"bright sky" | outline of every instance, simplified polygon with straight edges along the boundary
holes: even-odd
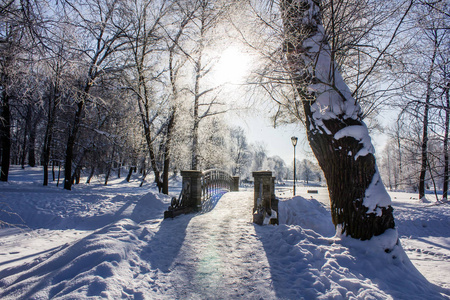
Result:
[[[263,107],[255,104],[254,107],[250,107],[250,112],[234,111],[230,112],[226,117],[230,124],[242,127],[246,132],[248,141],[252,144],[261,143],[266,147],[268,156],[279,156],[284,159],[288,166],[293,162],[293,147],[291,141],[291,136],[297,136],[299,139],[295,156],[299,159],[304,159],[308,148],[304,130],[300,126],[292,125],[275,128],[270,124],[269,113],[265,111]],[[239,84],[243,84],[251,68],[253,57],[249,54],[241,50],[238,46],[231,45],[223,51],[218,62],[214,67],[214,80],[217,85],[227,84],[229,90],[234,90],[239,89]],[[231,92],[229,97],[247,98],[239,95],[240,93]]]
[[[309,147],[304,128],[294,124],[273,128],[267,114],[259,112],[255,109],[251,116],[247,113],[238,114],[231,112],[230,115],[230,123],[241,127],[246,131],[248,141],[253,144],[257,143],[261,143],[266,147],[268,156],[279,156],[285,161],[288,166],[292,164],[293,160],[293,155],[294,149],[290,137],[295,136],[299,138],[296,148],[296,158],[301,160],[308,156]]]
[[[250,55],[246,53],[241,51],[237,46],[230,46],[223,51],[220,58],[218,62],[214,67],[215,72],[214,76],[217,83],[219,85],[226,83],[237,84],[243,83],[247,74],[248,74],[250,67],[251,59]]]
[[[307,159],[314,160],[313,156],[307,141],[305,129],[302,126],[294,124],[290,125],[285,125],[274,128],[269,118],[270,114],[267,107],[255,104],[254,107],[250,107],[249,112],[235,111],[229,112],[226,118],[231,125],[236,125],[241,127],[246,131],[249,144],[261,143],[266,147],[268,156],[279,156],[285,161],[288,166],[292,164],[294,150],[291,141],[292,136],[298,137],[299,139],[296,149],[296,158],[300,160],[307,158]],[[221,85],[225,84],[230,90],[239,90],[239,84],[243,84],[253,64],[254,57],[242,50],[236,45],[230,45],[221,53],[219,61],[214,67],[214,73],[213,77],[216,85]],[[378,155],[386,142],[386,135],[372,135],[372,141],[376,149]],[[236,93],[232,92],[227,97],[240,98],[245,99],[245,96],[239,96],[239,92]]]

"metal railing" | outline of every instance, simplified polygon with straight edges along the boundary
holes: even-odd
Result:
[[[233,183],[233,179],[231,175],[223,171],[215,169],[210,169],[212,170],[207,170],[202,173],[202,180],[201,178],[202,186],[202,202],[210,199],[214,195],[226,191],[230,191],[232,187]]]
[[[178,198],[174,197],[172,200],[171,205],[164,214],[164,218],[174,217],[178,215],[195,211],[211,211],[223,193],[233,190],[238,192],[239,184],[239,177],[233,177],[226,172],[215,169],[211,169],[203,172],[194,170],[180,171],[183,178],[183,186],[180,194]]]

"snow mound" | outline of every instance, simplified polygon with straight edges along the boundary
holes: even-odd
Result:
[[[168,201],[169,197],[160,194],[148,193],[141,197],[134,207],[132,212],[131,217],[135,222],[141,222],[150,219],[163,218],[163,213],[168,207]]]
[[[445,299],[442,293],[448,292],[431,284],[416,270],[407,257],[399,244],[391,254],[383,251],[385,245],[376,239],[368,241],[361,241],[348,238],[326,238],[313,230],[294,225],[281,225],[277,227],[260,227],[256,228],[264,247],[269,262],[274,288],[278,299],[425,299]],[[385,240],[392,240],[389,236]]]
[[[325,236],[333,236],[335,233],[334,225],[331,221],[331,217],[330,213],[323,204],[314,199],[307,199],[297,196],[289,200],[279,201],[279,213],[280,217],[279,220],[280,224],[293,225],[298,225],[304,228],[311,229]]]
[[[82,299],[96,296],[114,298],[118,298],[122,296],[121,292],[126,283],[122,282],[122,276],[117,276],[124,268],[129,269],[128,263],[130,252],[139,240],[135,230],[139,228],[132,220],[124,219],[116,223],[109,225],[72,245],[66,245],[54,252],[33,262],[25,267],[21,266],[0,271],[0,299],[47,299],[51,298]],[[117,286],[122,286],[118,291]]]

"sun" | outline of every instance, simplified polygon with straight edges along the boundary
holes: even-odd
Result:
[[[245,78],[249,73],[250,65],[250,55],[242,51],[237,47],[231,46],[223,51],[218,62],[214,68],[214,81],[220,85],[225,84],[244,84]]]

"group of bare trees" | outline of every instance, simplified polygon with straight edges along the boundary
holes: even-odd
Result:
[[[157,186],[166,193],[168,189],[168,173],[170,168],[200,169],[229,164],[237,174],[250,156],[238,130],[226,131],[220,116],[227,109],[220,94],[221,86],[210,77],[215,58],[210,50],[225,32],[217,27],[226,20],[265,63],[250,83],[265,92],[277,104],[273,124],[299,122],[305,125],[311,147],[325,176],[330,193],[333,221],[343,232],[357,238],[366,239],[395,227],[389,198],[382,185],[368,131],[378,126],[375,118],[382,108],[395,107],[400,109],[387,157],[391,161],[383,172],[388,175],[390,185],[417,184],[420,198],[424,196],[427,183],[442,184],[446,198],[448,187],[449,58],[449,8],[446,1],[304,0],[261,1],[179,0],[70,0],[54,1],[32,0],[1,0],[0,9],[1,163],[1,180],[7,180],[9,163],[42,163],[44,167],[44,184],[48,184],[48,169],[51,164],[64,163],[64,186],[67,190],[79,179],[81,170],[106,174],[105,184],[112,168],[125,165],[132,171],[139,165],[152,170]],[[254,166],[260,167],[267,158],[257,146],[252,153]],[[229,149],[228,155],[217,149]],[[271,165],[280,163],[273,157]],[[375,191],[378,196],[368,199]]]
[[[394,227],[390,198],[383,187],[368,132],[381,127],[376,117],[382,112],[394,120],[398,119],[394,142],[390,146],[398,145],[394,152],[402,159],[392,157],[387,170],[382,168],[384,174],[391,172],[394,166],[401,171],[396,175],[398,182],[416,182],[420,197],[424,197],[426,182],[436,181],[438,168],[445,187],[444,198],[447,194],[448,171],[448,126],[446,97],[448,89],[449,6],[447,1],[382,1],[360,0],[345,1],[283,0],[277,5],[262,5],[257,1],[250,1],[257,17],[253,20],[266,30],[253,30],[252,35],[259,35],[257,39],[248,41],[263,51],[262,55],[267,61],[266,68],[260,71],[259,83],[278,106],[273,118],[275,123],[301,122],[305,125],[310,145],[324,173],[330,194],[333,223],[345,234],[364,240]],[[414,157],[417,166],[414,171],[406,175],[412,168],[406,167],[405,160],[408,154]],[[403,131],[407,125],[416,131]],[[281,47],[274,47],[280,40],[284,41]]]
[[[71,189],[73,183],[79,181],[81,171],[87,172],[89,182],[94,174],[105,174],[105,185],[112,169],[130,168],[127,178],[139,167],[145,175],[147,169],[152,171],[159,190],[168,193],[169,170],[210,167],[216,164],[221,166],[225,162],[218,157],[221,152],[213,147],[224,147],[224,137],[229,135],[226,128],[220,125],[220,114],[225,110],[216,86],[206,79],[215,58],[207,53],[216,28],[231,5],[226,2],[203,0],[193,1],[175,0],[171,1],[143,0],[132,1],[102,0],[46,1],[34,0],[19,1],[5,0],[0,2],[1,100],[0,136],[1,140],[1,180],[7,182],[10,164],[44,165],[43,183],[48,184],[50,167],[64,165],[64,189]],[[215,151],[216,157],[210,157]]]
[[[443,190],[442,199],[448,199],[448,150],[449,115],[450,49],[450,5],[444,1],[431,2],[421,1],[412,10],[408,18],[410,25],[407,31],[409,39],[401,45],[405,48],[398,56],[397,70],[402,93],[393,104],[398,108],[399,114],[396,121],[390,129],[390,139],[383,154],[383,168],[387,184],[393,189],[408,189],[418,192],[419,200],[423,198],[427,189],[434,190],[438,200],[437,190]]]

